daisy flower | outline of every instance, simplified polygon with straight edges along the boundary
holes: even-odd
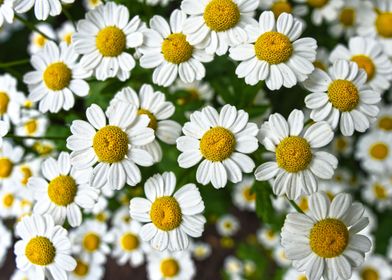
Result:
[[[170,17],[170,25],[162,16],[154,16],[150,21],[150,29],[146,29],[143,33],[145,39],[143,45],[139,49],[142,55],[140,59],[140,65],[144,68],[155,68],[153,75],[153,82],[158,85],[166,87],[172,85],[178,76],[183,82],[190,83],[204,78],[206,70],[202,63],[212,61],[214,55],[209,55],[202,49],[189,42],[188,37],[183,32],[183,27],[187,17],[183,11],[178,10],[174,10]]]
[[[3,143],[3,138],[8,132],[10,128],[10,126],[8,122],[4,121],[0,121],[0,148],[2,147]]]
[[[44,47],[50,40],[42,35],[42,34],[35,31],[33,31],[30,36],[29,39],[28,51],[30,54],[34,54],[38,52],[44,48]],[[36,24],[36,28],[48,37],[53,39],[57,37],[54,30],[52,26],[48,24],[44,23]]]
[[[352,273],[352,269],[360,266],[364,260],[365,253],[369,251],[372,244],[368,238],[358,233],[368,225],[368,218],[363,216],[364,208],[361,203],[353,202],[351,196],[343,193],[339,194],[331,201],[325,193],[319,192],[310,196],[309,207],[309,214],[291,213],[287,215],[281,234],[282,238],[282,245],[288,258],[293,261],[293,265],[299,272],[305,272],[308,279],[320,279],[323,275],[325,279],[349,279]]]
[[[353,145],[353,141],[354,139],[352,137],[339,135],[335,135],[335,136],[331,143],[331,150],[333,154],[346,156],[346,157],[350,155],[352,153],[354,144]]]
[[[240,229],[240,225],[239,220],[235,216],[230,214],[226,214],[219,218],[216,222],[216,229],[218,233],[222,236],[226,237],[235,235],[239,230]]]
[[[255,181],[254,178],[250,177],[245,177],[242,181],[234,185],[234,189],[232,194],[233,200],[234,205],[239,208],[239,209],[244,210],[254,211],[256,206],[256,194],[253,192],[252,187],[253,186]]]
[[[77,62],[78,56],[75,52],[72,46],[67,46],[64,42],[58,46],[52,42],[48,42],[42,51],[32,56],[31,63],[35,70],[25,74],[23,80],[28,86],[30,94],[27,98],[33,102],[39,102],[39,110],[44,113],[48,112],[57,113],[62,109],[67,110],[71,109],[75,103],[74,95],[82,97],[86,96],[89,92],[89,85],[84,79],[91,76],[91,72],[87,71]]]
[[[237,258],[233,256],[229,256],[224,259],[223,267],[224,271],[228,276],[229,274],[229,279],[237,280],[238,279],[242,279],[243,270],[244,270],[243,264],[240,259]]]
[[[98,263],[91,262],[87,259],[86,258],[84,259],[80,257],[76,257],[76,266],[74,270],[70,272],[69,271],[68,278],[70,280],[98,280],[103,279],[104,275],[104,267],[100,264],[96,264]]]
[[[375,206],[379,212],[383,212],[387,209],[392,209],[392,180],[389,178],[374,176],[370,176],[369,180],[366,180],[364,189],[361,190],[361,193],[363,200],[370,204]]]
[[[20,118],[20,109],[22,105],[24,98],[24,94],[18,91],[17,86],[17,80],[9,74],[0,75],[0,121],[5,121],[9,124],[11,122],[14,124],[19,122]]]
[[[116,211],[112,217],[111,222],[112,225],[116,227],[121,227],[123,224],[128,225],[133,221],[130,216],[129,207],[129,198],[127,198],[127,206],[122,206],[118,209]]]
[[[5,0],[0,3],[0,29],[5,21],[10,24],[13,22],[14,16],[13,4],[14,0]]]
[[[112,77],[116,77],[122,81],[127,80],[130,76],[130,72],[135,66],[135,59],[125,50],[140,46],[143,42],[143,35],[140,31],[141,21],[137,15],[129,22],[129,11],[124,5],[118,5],[113,2],[109,2],[103,5],[100,5],[86,14],[86,19],[80,20],[77,25],[77,31],[72,37],[75,49],[77,53],[82,55],[81,62],[82,66],[88,69],[94,70],[95,77],[99,80],[105,80]]]
[[[279,267],[287,268],[292,266],[292,261],[289,259],[288,259],[284,248],[279,244],[274,248],[273,249],[272,256],[274,261],[276,262]]]
[[[57,30],[57,37],[60,42],[64,42],[68,45],[71,45],[72,41],[72,37],[75,32],[76,31],[74,26],[71,22],[67,21],[68,22],[64,22],[61,27]]]
[[[275,18],[277,18],[283,13],[293,14],[295,16],[300,17],[306,14],[307,12],[307,8],[303,6],[295,5],[294,5],[287,0],[260,0],[260,4],[259,5],[262,10],[269,10],[273,12],[275,16]]]
[[[92,10],[101,5],[102,5],[103,2],[100,0],[83,0],[83,3],[86,9],[88,10]]]
[[[15,0],[14,8],[17,13],[26,13],[34,7],[35,17],[39,20],[46,20],[50,16],[54,17],[61,14],[62,9],[62,5],[67,4],[71,4],[76,0],[50,0],[51,2],[48,0]]]
[[[246,43],[230,48],[230,57],[235,60],[241,62],[236,69],[236,73],[239,78],[245,78],[245,82],[250,85],[255,85],[260,81],[265,81],[267,86],[270,90],[276,90],[282,87],[290,88],[297,84],[298,81],[303,82],[314,69],[313,61],[315,61],[317,44],[315,39],[307,37],[298,39],[302,33],[303,24],[290,14],[282,13],[276,21],[273,12],[269,11],[265,11],[260,16],[258,24],[248,25],[247,30],[249,35],[249,39]]]
[[[387,132],[392,132],[392,107],[391,105],[387,106],[386,105],[382,105],[380,109],[380,113],[379,113],[376,121],[373,126],[375,129]]]
[[[173,172],[166,172],[162,174],[156,174],[148,179],[144,185],[144,189],[147,199],[137,197],[130,200],[130,214],[133,219],[140,222],[145,223],[139,233],[142,240],[150,243],[154,249],[162,251],[166,249],[173,251],[183,250],[187,248],[189,243],[189,236],[195,238],[200,237],[203,231],[206,220],[202,213],[204,210],[204,203],[197,187],[193,184],[188,184],[183,186],[175,192],[176,182],[176,178]]]
[[[151,154],[144,150],[137,147],[151,143],[154,139],[154,130],[148,127],[150,120],[147,115],[143,115],[137,116],[137,107],[124,104],[118,104],[115,111],[108,116],[108,124],[103,110],[98,105],[94,104],[86,109],[86,114],[88,122],[80,120],[73,121],[71,128],[72,135],[67,140],[67,148],[71,150],[71,163],[78,169],[83,169],[89,167],[94,167],[91,183],[95,188],[101,188],[106,184],[112,189],[121,189],[126,184],[134,186],[141,181],[141,174],[139,169],[136,164],[143,166],[151,166],[153,163],[153,158]]]
[[[377,105],[380,101],[380,93],[371,89],[366,83],[367,76],[365,71],[359,68],[355,62],[343,60],[337,60],[329,70],[329,74],[317,68],[303,85],[308,90],[313,92],[305,97],[305,101],[306,107],[312,110],[310,116],[315,122],[326,121],[335,129],[339,123],[341,133],[345,136],[351,136],[356,131],[362,132],[366,131],[374,120],[380,110]]]
[[[40,177],[31,177],[28,182],[28,186],[33,192],[34,197],[37,202],[34,207],[34,212],[40,214],[49,214],[53,217],[55,224],[63,224],[66,217],[69,224],[73,227],[79,226],[82,221],[82,213],[80,208],[92,208],[97,200],[99,195],[99,190],[89,185],[89,181],[92,172],[92,168],[87,168],[83,170],[78,170],[71,166],[70,157],[69,153],[61,152],[57,160],[50,158],[46,159],[42,164],[42,173],[44,178]]]
[[[374,131],[363,136],[359,139],[354,156],[359,161],[363,169],[371,174],[375,174],[384,175],[389,174],[392,170],[392,134],[387,132],[379,131]]]
[[[63,227],[54,224],[52,217],[48,215],[43,216],[34,214],[33,215],[24,217],[16,226],[16,234],[22,238],[15,243],[14,252],[16,256],[16,264],[19,269],[23,271],[31,270],[34,271],[34,279],[40,280],[44,280],[46,275],[51,275],[56,280],[67,279],[67,272],[72,271],[76,265],[75,259],[71,257],[71,243],[67,235],[69,233]]]
[[[311,8],[312,10],[311,17],[311,21],[316,25],[321,25],[321,24],[325,19],[328,23],[334,20],[338,17],[338,12],[340,8],[344,5],[344,1],[342,0],[294,0],[294,2],[302,4],[302,3],[306,3],[307,4],[306,8]]]
[[[373,279],[382,280],[387,280],[392,279],[392,267],[386,258],[380,255],[372,255],[367,257],[365,261],[358,271],[355,272],[351,280]]]
[[[205,242],[198,241],[196,242],[191,242],[190,247],[190,251],[192,252],[192,256],[198,261],[202,261],[206,259],[211,255],[212,249],[210,244]]]
[[[156,138],[154,141],[139,148],[146,150],[153,156],[154,162],[160,162],[162,158],[162,149],[157,139],[167,144],[172,145],[176,143],[176,139],[181,135],[181,125],[174,121],[169,119],[175,113],[175,108],[171,102],[167,101],[165,95],[159,91],[154,91],[152,86],[145,84],[141,88],[138,95],[132,88],[127,87],[118,92],[110,102],[110,106],[108,107],[107,112],[109,114],[115,111],[117,104],[125,104],[128,106],[136,106],[138,115],[146,115],[149,119],[148,127],[154,130]]]
[[[21,162],[24,152],[23,148],[19,146],[14,146],[8,141],[4,141],[3,144],[2,148],[0,150],[0,184],[3,183],[3,184],[8,182],[12,183],[13,181],[14,174],[16,170],[15,166],[19,163]]]
[[[0,193],[0,217],[3,219],[7,219],[12,218],[19,217],[22,209],[21,204],[22,199],[19,197],[18,192],[19,194],[18,189],[15,185],[11,184],[4,184],[1,186]]]
[[[280,238],[279,233],[273,230],[270,226],[266,225],[263,226],[263,227],[256,232],[256,235],[257,239],[262,246],[268,249],[271,249],[275,247],[279,244],[280,240]]]
[[[228,180],[234,183],[239,183],[242,179],[242,173],[250,173],[254,168],[254,162],[249,156],[245,155],[253,152],[258,149],[258,144],[256,136],[258,131],[256,124],[252,123],[248,123],[249,114],[242,110],[237,110],[234,106],[228,105],[224,105],[219,114],[213,107],[208,106],[200,111],[196,111],[190,115],[190,122],[185,123],[182,130],[185,135],[177,138],[177,149],[182,152],[178,158],[179,166],[183,168],[189,168],[197,164],[202,160],[201,164],[197,167],[196,179],[199,184],[207,185],[210,181],[215,188],[222,188],[226,186]]]
[[[186,91],[189,95],[185,97],[181,97],[177,99],[177,104],[181,106],[182,105],[189,104],[194,102],[203,101],[208,104],[213,98],[214,94],[214,90],[208,82],[204,81],[197,81],[190,83],[185,83],[178,78],[175,84],[169,89],[174,95],[178,91]]]
[[[333,63],[339,59],[350,60],[356,63],[360,69],[365,70],[367,77],[366,84],[376,91],[383,92],[389,88],[392,77],[392,63],[384,52],[380,44],[372,38],[354,37],[349,39],[348,48],[342,45],[337,45],[330,55],[330,61]]]
[[[318,46],[317,50],[316,59],[313,63],[316,69],[317,68],[321,69],[321,70],[325,71],[328,69],[329,65],[329,51],[327,48],[320,46]]]
[[[293,110],[286,121],[283,116],[278,113],[272,114],[266,122],[261,126],[260,133],[260,141],[268,151],[275,153],[276,160],[264,163],[257,168],[255,172],[256,180],[263,181],[269,180],[275,178],[272,187],[274,194],[281,196],[285,194],[291,199],[298,199],[302,193],[309,195],[317,191],[319,179],[330,179],[333,175],[338,163],[336,157],[329,153],[322,151],[318,149],[325,146],[332,140],[334,135],[330,126],[325,122],[314,123],[304,131],[304,115],[302,111],[298,110]]]
[[[33,110],[22,110],[21,113],[20,122],[16,125],[15,130],[15,135],[22,136],[36,137],[43,136],[46,132],[49,122],[48,117],[36,110],[32,109]],[[24,139],[23,143],[27,146],[32,146],[37,140],[31,139]]]

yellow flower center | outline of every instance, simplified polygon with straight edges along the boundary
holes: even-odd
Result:
[[[266,231],[266,234],[269,240],[272,240],[276,238],[276,235],[274,231],[270,229]]]
[[[49,144],[39,142],[35,142],[37,143],[34,143],[33,148],[39,155],[44,156],[50,154],[53,150],[54,147]]]
[[[293,47],[288,37],[278,32],[274,31],[270,31],[263,34],[258,38],[254,46],[256,56],[260,60],[266,61],[270,64],[279,64],[287,61],[291,56],[293,52]]]
[[[322,258],[332,258],[341,255],[347,246],[349,241],[349,235],[347,227],[344,223],[337,219],[327,218],[316,223],[311,230],[309,235],[310,245],[312,251]]]
[[[313,64],[315,67],[320,69],[324,71],[326,70],[326,67],[324,63],[319,60],[317,60],[313,62]]]
[[[126,36],[122,30],[117,27],[113,26],[109,26],[100,30],[96,38],[96,44],[97,48],[102,55],[106,57],[116,57],[120,55],[126,48]]]
[[[304,196],[302,197],[301,198],[298,205],[299,205],[300,209],[305,212],[309,209],[308,202],[308,201],[307,197]]]
[[[383,200],[388,198],[387,192],[384,186],[378,183],[377,182],[374,186],[373,184],[373,190],[375,195],[377,199]]]
[[[180,267],[178,263],[175,259],[171,258],[168,258],[163,260],[162,259],[160,267],[162,275],[165,277],[172,277],[176,276],[179,272],[180,271]]]
[[[4,158],[0,158],[0,178],[7,178],[11,175],[13,168],[13,164],[10,160],[9,158],[3,157]]]
[[[300,275],[297,280],[308,280],[306,276],[304,275]]]
[[[28,121],[24,124],[24,126],[25,130],[28,135],[32,135],[33,134],[37,131],[38,125],[38,121],[36,119],[32,119]]]
[[[328,97],[333,106],[334,107],[343,112],[350,111],[354,109],[358,105],[359,101],[359,96],[357,87],[351,82],[346,80],[335,80],[329,85],[328,90]]]
[[[126,155],[128,151],[128,137],[126,133],[120,128],[116,126],[109,125],[104,127],[97,131],[94,137],[93,142],[93,148],[95,152],[98,157],[99,161],[109,163],[114,163],[123,160]]]
[[[4,208],[9,208],[13,205],[14,199],[14,195],[10,193],[9,193],[3,196],[3,205],[6,207]]]
[[[139,238],[135,235],[131,233],[125,233],[120,239],[120,243],[123,250],[128,251],[132,251],[139,247]]]
[[[10,99],[7,93],[3,92],[0,91],[0,115],[2,115],[6,113],[7,111],[8,106]]]
[[[181,209],[176,199],[172,197],[168,196],[163,196],[165,197],[160,197],[156,199],[153,203],[151,207],[150,213],[150,217],[154,225],[158,228],[165,231],[169,231],[174,229],[180,226],[182,219],[182,214]]]
[[[60,175],[49,182],[48,189],[48,196],[52,202],[59,206],[67,206],[73,202],[77,192],[77,186],[75,180],[70,176],[64,175]]]
[[[342,24],[343,25],[347,27],[353,26],[355,22],[355,10],[352,8],[347,7],[347,8],[342,9],[342,10],[339,16],[339,19]]]
[[[91,232],[85,235],[83,241],[83,247],[89,252],[93,252],[97,250],[99,248],[101,240],[99,236],[95,233]]]
[[[392,36],[392,12],[387,12],[383,13],[380,13],[377,17],[375,24],[379,35],[382,37],[387,38],[391,38]]]
[[[368,56],[364,55],[356,55],[351,58],[351,60],[356,63],[357,63],[358,67],[364,70],[367,74],[367,81],[369,81],[373,78],[376,71],[376,68],[373,62]]]
[[[86,263],[81,260],[77,260],[76,263],[77,263],[75,268],[73,272],[76,275],[80,277],[86,276],[87,275],[89,271],[89,267],[88,263]]]
[[[378,121],[378,127],[383,130],[390,131],[392,130],[392,116],[382,116]]]
[[[307,1],[310,6],[314,8],[321,8],[327,4],[328,2],[328,0],[309,0]]]
[[[107,214],[105,212],[102,212],[98,213],[95,217],[95,219],[101,222],[105,222],[107,219]]]
[[[63,38],[64,42],[68,43],[67,44],[67,45],[71,45],[72,41],[72,37],[73,33],[70,32],[70,33],[65,34]]]
[[[36,36],[34,40],[36,45],[37,45],[42,48],[45,44],[47,40],[43,35],[39,34],[37,35]]]
[[[362,269],[361,274],[361,279],[364,280],[379,280],[380,278],[378,271],[371,267],[366,267]]]
[[[225,31],[230,29],[237,25],[240,20],[240,11],[236,3],[231,0],[211,0],[204,10],[204,15],[203,15],[206,25],[212,30],[219,32]]]
[[[211,161],[217,162],[218,161],[222,161],[229,157],[233,152],[235,148],[236,144],[235,137],[232,132],[225,128],[221,127],[214,127],[207,131],[202,137],[200,141],[200,150],[203,156],[207,159]]]
[[[52,90],[55,91],[61,90],[69,86],[70,82],[72,78],[72,72],[68,67],[67,65],[62,62],[58,62],[49,65],[44,72],[43,77],[43,79],[47,87]]]
[[[255,201],[256,198],[256,194],[253,192],[252,191],[251,187],[246,187],[245,189],[244,187],[243,193],[243,197],[244,197],[246,201],[252,202]]]
[[[283,12],[290,14],[292,13],[292,7],[290,3],[285,1],[277,1],[275,2],[274,2],[271,8],[271,9],[274,14],[275,18],[278,18],[280,14],[285,13]]]
[[[337,138],[335,143],[337,150],[341,152],[345,150],[347,148],[348,144],[345,138],[341,137]]]
[[[371,157],[376,160],[383,160],[388,156],[389,152],[389,148],[385,143],[381,142],[376,142],[378,143],[375,143],[370,147],[369,152]]]
[[[171,63],[176,64],[180,64],[189,60],[192,56],[193,52],[193,48],[188,42],[185,35],[181,33],[174,33],[165,38],[162,44],[161,50],[165,60]]]
[[[25,254],[29,261],[34,264],[36,265],[45,266],[51,264],[54,260],[56,254],[56,250],[53,244],[48,238],[42,236],[38,236],[31,239],[26,246],[25,250]]]
[[[150,120],[149,124],[148,125],[149,128],[156,130],[158,125],[157,122],[157,120],[153,113],[152,113],[148,110],[142,108],[138,110],[138,115],[140,115],[144,114],[148,116]]]
[[[310,163],[312,159],[312,153],[311,148],[307,140],[301,137],[297,136],[290,136],[285,138],[280,142],[276,148],[276,159],[279,166],[287,171],[291,173],[295,173],[306,169]]]

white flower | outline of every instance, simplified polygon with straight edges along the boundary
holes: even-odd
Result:
[[[318,151],[318,149],[325,146],[332,140],[334,135],[330,126],[325,122],[319,122],[309,126],[304,132],[304,114],[298,110],[293,110],[290,114],[287,121],[278,113],[270,115],[269,120],[262,125],[260,131],[260,141],[268,151],[275,153],[276,161],[269,161],[261,165],[256,169],[255,174],[256,179],[262,181],[268,180],[275,178],[272,187],[274,193],[279,196],[285,194],[291,199],[298,199],[302,193],[309,195],[317,191],[319,179],[330,179],[333,175],[338,163],[336,157],[329,153],[322,151]]]
[[[371,249],[371,241],[366,237],[357,233],[368,225],[368,218],[363,216],[364,208],[361,203],[353,202],[350,195],[341,193],[334,198],[331,202],[325,193],[320,192],[311,195],[309,202],[309,214],[293,213],[287,215],[281,234],[282,238],[282,246],[284,247],[287,258],[293,261],[293,265],[299,272],[305,272],[308,279],[319,279],[322,277],[327,280],[338,279],[350,279],[352,272],[352,268],[358,267],[363,263],[365,253]]]
[[[224,259],[224,265],[223,263],[224,269],[224,270],[230,277],[230,279],[235,280],[237,280],[242,279],[242,275],[244,271],[243,263],[237,258],[233,256],[229,256]]]
[[[4,141],[3,144],[2,148],[0,150],[0,183],[6,184],[11,183],[12,185],[13,181],[14,173],[16,172],[16,168],[15,167],[22,159],[24,152],[23,148],[19,146],[14,146],[8,141]]]
[[[43,49],[44,47],[50,40],[37,31],[33,31],[30,35],[29,37],[29,41],[28,50],[29,54],[34,54]],[[54,30],[52,26],[46,23],[40,23],[36,25],[37,29],[48,37],[52,39],[56,38],[56,35]]]
[[[129,211],[129,207],[128,202],[129,204],[129,199],[127,195],[126,197],[126,201],[127,205],[122,206],[115,211],[112,217],[111,222],[114,227],[120,227],[123,225],[121,224],[129,225],[132,221]]]
[[[82,258],[78,255],[76,258],[76,266],[74,270],[68,274],[69,280],[98,280],[103,279],[104,275],[104,266],[100,264],[90,261],[86,257]]]
[[[5,121],[9,124],[11,122],[14,124],[18,123],[20,119],[20,108],[25,98],[23,93],[18,91],[17,86],[17,80],[9,74],[0,75],[0,121]]]
[[[214,95],[214,91],[210,84],[206,81],[196,81],[192,83],[185,83],[178,78],[175,84],[169,89],[174,95],[176,91],[186,91],[189,95],[189,97],[180,97],[177,101],[178,105],[183,105],[188,103],[200,101],[204,101],[207,103],[211,101]]]
[[[113,189],[121,189],[126,184],[134,186],[141,181],[141,173],[136,164],[143,166],[151,166],[153,163],[153,157],[146,151],[137,147],[151,143],[154,139],[154,129],[148,128],[149,118],[145,115],[138,116],[136,107],[123,104],[118,104],[115,111],[108,116],[108,124],[104,113],[100,107],[93,103],[86,111],[86,115],[89,122],[78,120],[72,122],[71,129],[72,134],[67,140],[67,147],[72,150],[71,157],[71,163],[78,169],[82,169],[93,166],[94,170],[91,180],[91,185],[97,188],[101,188],[106,184]]]
[[[316,59],[313,63],[315,67],[325,71],[329,66],[329,51],[327,48],[320,46],[317,49]]]
[[[103,2],[100,0],[83,0],[85,8],[88,10],[92,10],[101,5],[102,5]]]
[[[92,171],[92,167],[81,170],[71,167],[70,157],[69,153],[61,152],[57,160],[50,158],[46,159],[42,164],[42,173],[44,177],[31,177],[28,182],[28,186],[33,192],[34,197],[37,202],[34,207],[34,212],[40,214],[50,214],[53,218],[55,223],[62,225],[66,217],[71,227],[75,227],[80,225],[82,221],[82,213],[80,208],[92,208],[97,200],[99,194],[99,190],[90,186],[89,181]]]
[[[285,249],[279,244],[273,248],[272,256],[275,262],[276,262],[278,266],[286,268],[290,267],[292,265],[292,261],[289,259],[287,257],[285,253]]]
[[[110,102],[110,106],[108,107],[107,112],[109,114],[115,111],[117,104],[125,104],[128,106],[136,106],[138,115],[146,115],[149,119],[148,127],[154,130],[156,138],[153,142],[140,147],[142,149],[146,150],[153,156],[154,162],[160,162],[162,158],[162,149],[157,139],[167,144],[173,145],[181,133],[181,126],[177,122],[168,119],[175,113],[175,108],[171,102],[167,101],[165,95],[159,91],[154,91],[151,85],[143,84],[138,95],[132,88],[127,87],[118,92]]]
[[[362,266],[357,270],[359,271],[354,272],[353,277],[349,280],[364,280],[368,279],[387,280],[392,279],[392,267],[386,258],[380,255],[373,254],[367,257],[365,261]]]
[[[289,268],[284,275],[283,280],[303,280],[307,279],[305,273],[302,273],[297,271],[293,268]]]
[[[329,70],[329,74],[317,68],[304,84],[305,88],[313,93],[306,96],[305,101],[306,107],[312,110],[310,116],[315,121],[327,121],[334,129],[338,126],[340,118],[340,131],[345,136],[351,136],[356,131],[362,132],[366,131],[374,120],[379,111],[377,104],[380,102],[380,93],[372,90],[369,86],[365,85],[367,77],[366,72],[358,67],[356,63],[343,60],[337,60]]]
[[[16,185],[12,184],[12,182],[10,182],[10,183],[2,185],[0,191],[0,216],[2,219],[6,219],[18,217],[22,214],[22,198],[19,194],[19,191]]]
[[[354,140],[352,137],[340,135],[335,135],[334,139],[332,141],[331,145],[331,150],[332,154],[339,155],[348,156],[352,153],[354,144],[353,141]]]
[[[62,109],[67,110],[71,109],[75,103],[74,95],[82,97],[86,96],[89,92],[89,85],[84,79],[90,76],[91,72],[87,71],[77,62],[78,56],[75,52],[72,46],[67,46],[64,42],[58,46],[52,42],[48,42],[42,51],[33,55],[31,59],[31,63],[36,70],[25,74],[23,80],[28,85],[30,93],[28,97],[33,103],[39,101],[39,110],[44,113],[48,112],[57,113]]]
[[[307,2],[307,5],[312,9],[311,18],[313,24],[317,25],[321,25],[322,21],[325,20],[328,22],[330,22],[334,20],[338,17],[338,13],[339,9],[343,6],[344,2],[343,0],[294,0],[294,2],[299,3],[303,3]]]
[[[303,82],[314,69],[312,62],[315,62],[317,44],[315,39],[307,37],[298,39],[302,33],[303,26],[301,22],[288,13],[282,13],[276,21],[274,15],[271,11],[266,11],[261,14],[258,24],[248,25],[247,29],[249,36],[249,40],[244,44],[230,48],[230,58],[241,62],[236,69],[236,73],[239,78],[244,78],[247,84],[254,85],[261,81],[265,80],[267,87],[271,90],[276,90],[282,87],[290,88],[297,84],[298,81]]]
[[[72,41],[72,37],[76,30],[75,27],[72,22],[66,21],[68,22],[64,22],[61,27],[57,30],[57,37],[60,42],[64,42],[68,45],[71,45]]]
[[[11,24],[13,22],[14,16],[13,4],[14,0],[5,0],[0,3],[0,26],[1,28],[4,22],[5,21]]]
[[[15,126],[15,135],[22,136],[31,136],[36,137],[43,136],[46,132],[49,122],[47,116],[34,109],[29,110],[22,110],[20,119],[19,123]],[[32,146],[37,140],[31,139],[24,139],[23,143],[24,142],[26,146]]]
[[[233,200],[234,205],[240,209],[241,210],[245,210],[254,211],[256,206],[256,196],[252,189],[252,187],[255,181],[253,177],[245,177],[242,181],[234,185],[234,189],[232,194]]]
[[[216,222],[216,229],[218,233],[222,236],[226,237],[235,235],[239,230],[240,228],[240,224],[239,220],[235,216],[230,214],[228,214],[221,216]]]
[[[10,126],[8,122],[4,121],[0,121],[0,148],[2,147],[3,143],[3,137],[8,133]]]
[[[99,80],[105,80],[112,77],[116,77],[123,81],[130,77],[130,72],[135,66],[135,59],[125,50],[140,46],[143,42],[143,36],[140,31],[141,25],[141,21],[137,15],[129,22],[129,11],[124,5],[118,5],[113,2],[109,2],[90,11],[86,15],[86,19],[80,20],[77,25],[77,31],[73,36],[74,47],[77,53],[82,55],[81,64],[87,69],[94,70],[95,77]]]
[[[257,239],[260,243],[262,245],[266,248],[269,249],[271,249],[275,247],[279,244],[280,240],[280,238],[279,233],[275,231],[270,227],[267,224],[260,229],[256,232]]]
[[[49,16],[56,16],[60,14],[62,10],[62,4],[71,4],[76,0],[15,0],[14,8],[17,13],[25,13],[34,8],[35,17],[39,20],[46,20]]]
[[[249,115],[244,110],[238,110],[233,106],[229,105],[225,105],[219,113],[212,107],[208,106],[200,111],[196,111],[190,115],[190,122],[185,123],[182,130],[185,135],[177,138],[177,148],[182,152],[178,158],[179,165],[183,168],[189,168],[197,164],[202,160],[201,164],[197,167],[196,181],[206,186],[210,181],[215,188],[222,188],[226,186],[228,180],[234,183],[239,183],[242,179],[242,173],[249,173],[253,171],[255,165],[252,159],[244,154],[249,154],[253,152],[258,148],[258,144],[256,136],[258,130],[256,124],[248,122]]]
[[[206,259],[211,255],[212,249],[210,244],[205,242],[198,241],[196,242],[191,242],[190,247],[190,249],[194,258],[199,261],[202,261]]]
[[[304,16],[308,12],[306,7],[298,5],[293,5],[290,1],[284,0],[260,0],[260,2],[259,6],[263,11],[270,10],[274,13],[275,17],[276,18],[277,18],[283,13],[293,14],[294,16],[299,17]]]
[[[370,176],[370,178],[365,182],[365,186],[361,193],[363,200],[370,204],[375,206],[379,212],[383,212],[387,209],[392,209],[392,181],[389,177]]]
[[[16,242],[14,250],[16,257],[16,266],[23,271],[31,270],[34,271],[34,279],[40,280],[44,280],[46,274],[50,274],[55,280],[60,280],[67,279],[67,272],[73,270],[76,265],[76,261],[70,256],[71,252],[71,243],[67,235],[69,233],[62,227],[54,224],[52,217],[48,215],[43,216],[34,214],[33,215],[24,217],[16,226],[16,234],[23,239]]]
[[[185,13],[179,10],[174,10],[170,17],[170,25],[162,16],[154,16],[150,21],[150,25],[151,29],[147,29],[143,32],[144,38],[144,42],[142,46],[139,50],[142,55],[140,59],[140,65],[145,68],[155,68],[153,75],[153,82],[158,85],[166,87],[172,85],[178,76],[183,82],[190,83],[204,78],[206,70],[201,62],[209,62],[213,59],[213,55],[209,55],[202,49],[188,41],[187,37],[183,32],[184,23],[187,17]]]
[[[166,172],[161,175],[156,174],[148,179],[145,184],[144,188],[147,199],[137,197],[130,200],[130,214],[133,219],[145,223],[139,233],[142,240],[150,243],[153,248],[162,251],[166,249],[173,251],[183,250],[187,248],[189,244],[189,236],[195,238],[200,237],[203,231],[206,220],[202,213],[204,210],[204,204],[198,189],[195,184],[188,184],[183,186],[175,192],[176,180],[174,173],[170,172]]]
[[[392,106],[390,105],[382,105],[376,121],[374,124],[373,128],[377,130],[379,130],[392,133]]]

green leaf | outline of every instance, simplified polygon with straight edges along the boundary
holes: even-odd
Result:
[[[270,185],[267,180],[262,182],[256,181],[252,188],[253,190],[256,194],[256,213],[258,217],[262,219],[264,223],[268,223],[269,224],[273,223],[274,219],[274,211],[271,200],[272,192],[272,190]]]

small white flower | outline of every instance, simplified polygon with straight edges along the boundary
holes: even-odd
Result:
[[[190,246],[190,249],[194,258],[199,261],[202,261],[208,258],[211,254],[212,249],[210,244],[204,242],[199,241],[195,242],[192,242]]]
[[[10,183],[11,185],[13,182],[14,174],[16,170],[15,166],[21,162],[24,152],[23,148],[19,146],[14,146],[8,141],[4,141],[3,144],[2,148],[0,150],[0,183],[6,184]]]
[[[62,10],[62,4],[71,4],[76,0],[15,0],[14,8],[17,13],[25,13],[34,8],[35,17],[39,20],[46,20],[49,16],[56,16],[60,14]]]
[[[75,31],[75,27],[72,22],[66,21],[68,22],[64,22],[60,28],[56,31],[58,40],[61,42],[65,42],[67,45],[71,45],[72,41],[72,37],[76,30]]]
[[[374,129],[383,131],[391,133],[392,131],[392,106],[390,105],[382,105],[380,109],[380,113],[379,113],[376,121],[373,126]]]
[[[277,246],[280,242],[280,238],[279,233],[275,231],[271,228],[268,226],[266,225],[257,231],[257,239],[260,243],[262,245],[266,248],[269,249],[271,249]]]
[[[83,0],[85,8],[88,10],[92,10],[101,5],[102,5],[103,2],[100,0]]]
[[[18,123],[20,119],[20,109],[22,105],[25,98],[23,93],[18,91],[17,86],[17,80],[9,74],[0,75],[0,121],[5,121],[9,124],[11,122],[14,124]]]
[[[245,210],[254,211],[256,206],[256,196],[252,189],[252,187],[255,181],[253,177],[245,177],[242,181],[234,185],[234,189],[232,194],[233,200],[234,205],[238,207],[241,210]]]
[[[344,2],[343,0],[294,0],[294,2],[299,3],[305,3],[306,1],[308,7],[309,6],[312,10],[311,15],[311,19],[314,25],[321,25],[321,24],[325,19],[328,23],[334,20],[338,17],[338,13],[339,9],[343,6]]]
[[[226,214],[219,218],[216,223],[216,229],[218,233],[222,236],[226,237],[235,235],[239,230],[240,228],[240,223],[238,219],[234,216],[230,214]]]
[[[274,260],[280,267],[287,268],[292,266],[292,262],[291,260],[287,258],[285,251],[285,250],[280,244],[273,248],[272,256]]]
[[[40,33],[35,31],[34,31],[29,35],[29,40],[28,51],[31,55],[36,53],[43,49],[48,42],[50,42],[51,41]],[[50,24],[44,23],[40,23],[36,25],[37,29],[48,37],[52,39],[56,38],[56,36],[55,32],[53,28]]]
[[[387,209],[392,209],[392,181],[390,178],[384,177],[372,176],[365,182],[365,186],[361,193],[363,200],[376,207],[379,212],[383,212]]]
[[[387,280],[392,279],[392,267],[386,258],[380,255],[373,254],[367,257],[365,261],[359,269],[355,273],[354,271],[353,277],[349,280],[361,280],[368,279]]]
[[[22,110],[20,119],[19,123],[15,126],[15,134],[19,136],[23,136],[36,137],[43,136],[46,132],[47,128],[49,124],[49,121],[47,116],[34,109],[29,110]],[[31,139],[24,139],[23,143],[27,146],[32,146],[37,140]]]
[[[91,261],[90,262],[88,258],[82,258],[79,256],[76,257],[76,266],[74,270],[68,274],[69,280],[98,280],[103,279],[104,275],[104,266]]]

